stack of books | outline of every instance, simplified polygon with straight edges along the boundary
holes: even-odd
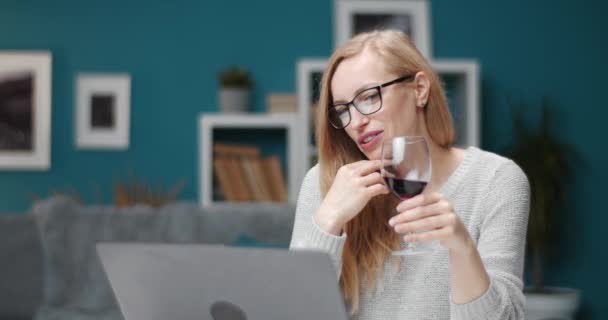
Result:
[[[283,93],[276,93],[267,95],[267,113],[293,113],[297,112],[297,96]]]
[[[230,202],[286,202],[288,198],[284,176],[278,156],[261,157],[259,148],[254,146],[250,146],[216,143],[213,147],[213,170],[221,192],[225,201]]]

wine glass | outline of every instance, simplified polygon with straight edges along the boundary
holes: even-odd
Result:
[[[381,159],[382,163],[381,175],[390,191],[401,200],[405,201],[423,192],[428,182],[430,181],[432,172],[431,161],[427,143],[424,137],[420,136],[398,136],[389,139],[383,142]],[[432,252],[435,248],[431,245],[426,243],[410,243],[406,244],[404,249],[397,251],[393,251],[391,255],[412,255]]]

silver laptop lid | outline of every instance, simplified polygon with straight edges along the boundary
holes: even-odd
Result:
[[[338,286],[336,271],[327,255],[319,252],[253,248],[240,248],[210,245],[193,244],[98,243],[96,248],[122,312],[126,320],[165,320],[169,319],[188,320],[274,320],[347,319],[345,308]]]

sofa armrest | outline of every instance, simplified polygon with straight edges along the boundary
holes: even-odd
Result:
[[[30,214],[22,214],[18,215],[0,215],[0,319],[31,319],[35,313],[42,299],[43,263],[41,246],[35,221]]]

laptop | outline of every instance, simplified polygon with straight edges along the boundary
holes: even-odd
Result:
[[[169,319],[190,320],[300,320],[321,319],[344,320],[348,318],[343,300],[338,287],[337,274],[328,255],[322,252],[230,247],[217,245],[132,243],[103,242],[97,244],[97,251],[125,320],[165,320]]]

